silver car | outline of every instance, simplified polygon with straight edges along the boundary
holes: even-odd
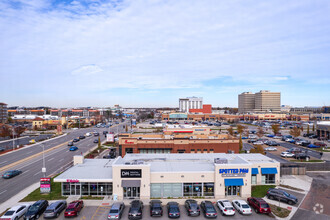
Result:
[[[108,219],[121,219],[125,205],[123,202],[117,202],[113,204],[110,210],[108,215]]]
[[[44,218],[56,218],[60,215],[62,211],[66,209],[67,205],[67,202],[65,200],[61,200],[50,204],[46,209],[44,213]]]

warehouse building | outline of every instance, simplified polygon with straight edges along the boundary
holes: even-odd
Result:
[[[185,198],[189,197],[210,198],[217,199],[230,197],[245,198],[251,196],[251,186],[256,185],[280,185],[280,163],[266,156],[259,154],[231,154],[215,153],[212,154],[128,154],[124,157],[119,157],[114,160],[102,159],[85,159],[81,156],[74,156],[74,166],[55,178],[54,181],[62,183],[62,195],[67,196],[73,195],[84,196],[92,195],[99,196],[111,195],[119,200],[137,198],[143,199],[164,198]]]

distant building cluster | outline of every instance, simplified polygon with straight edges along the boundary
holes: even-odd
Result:
[[[248,92],[244,92],[238,95],[238,111],[239,113],[260,112],[272,112],[276,113],[281,112],[281,93],[279,92],[271,92],[268,90],[261,90],[260,92],[256,93]]]

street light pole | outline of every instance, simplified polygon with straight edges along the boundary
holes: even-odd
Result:
[[[46,172],[45,161],[44,148],[44,144],[41,144],[43,149],[43,164],[42,171],[44,175],[44,178],[46,176]]]

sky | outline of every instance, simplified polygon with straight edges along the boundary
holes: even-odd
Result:
[[[4,102],[11,106],[32,106],[69,107],[92,106],[106,107],[118,104],[124,107],[178,107],[179,98],[194,96],[203,97],[204,103],[219,107],[238,107],[238,94],[248,91],[268,90],[281,93],[281,104],[295,106],[317,106],[330,105],[330,0],[271,0],[267,1],[241,0],[205,0],[201,1],[189,0],[123,0],[117,1],[99,0],[0,0],[0,102]]]

